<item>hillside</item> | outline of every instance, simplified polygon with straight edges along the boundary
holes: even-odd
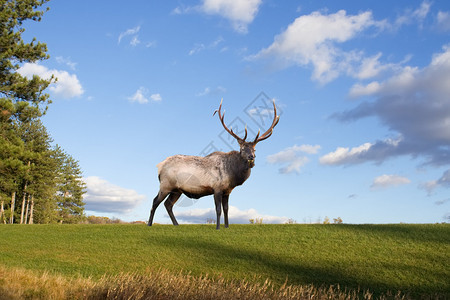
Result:
[[[338,286],[347,290],[369,290],[376,294],[401,291],[408,295],[450,295],[450,224],[420,225],[396,225],[233,225],[227,230],[215,231],[213,225],[183,225],[178,227],[162,225],[150,227],[139,225],[72,225],[0,226],[0,266],[13,269],[18,268],[41,272],[45,271],[70,278],[79,276],[98,280],[105,274],[113,276],[125,273],[142,274],[164,270],[172,274],[189,274],[195,277],[205,275],[226,280],[241,280],[261,284],[268,278],[276,287],[287,283],[291,285],[313,285],[319,287]]]

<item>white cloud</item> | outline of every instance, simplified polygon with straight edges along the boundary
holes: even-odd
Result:
[[[330,165],[335,165],[349,163],[352,161],[359,160],[361,155],[366,152],[372,147],[372,143],[366,143],[362,145],[351,149],[342,147],[338,147],[335,151],[327,154],[321,157],[319,161],[323,164]]]
[[[248,32],[248,25],[252,23],[257,14],[262,1],[263,0],[236,0],[232,1],[226,0],[203,0],[201,4],[196,6],[177,6],[171,13],[176,15],[185,14],[193,12],[202,13],[210,15],[218,15],[228,20],[231,24],[234,30],[240,33],[244,34]]]
[[[121,33],[120,34],[118,38],[118,44],[120,44],[123,38],[129,36],[136,37],[137,39],[137,34],[140,30],[140,26],[136,26],[136,27],[129,29]]]
[[[139,87],[137,91],[131,96],[127,98],[130,102],[136,102],[140,104],[145,104],[149,102],[149,99],[156,102],[162,101],[162,97],[159,93],[151,94],[150,96],[146,96],[149,94],[149,90],[147,88],[143,87]]]
[[[76,68],[77,63],[73,62],[70,58],[65,58],[61,56],[58,56],[55,58],[58,63],[66,65],[72,70],[75,70]]]
[[[179,6],[178,6],[172,10],[171,14],[177,15],[186,14],[193,12],[197,12],[199,10],[199,6],[189,6],[181,5]]]
[[[44,79],[49,79],[53,74],[58,80],[49,86],[49,90],[57,97],[66,98],[71,98],[81,96],[84,92],[80,82],[75,74],[70,74],[66,71],[56,70],[51,70],[46,67],[36,63],[26,63],[18,70],[19,74],[28,78],[32,78],[33,75],[37,75]]]
[[[279,172],[283,174],[295,173],[299,173],[301,168],[310,160],[305,156],[299,153],[316,154],[321,147],[318,145],[302,145],[300,146],[294,145],[283,150],[277,153],[270,155],[266,158],[267,162],[271,164],[284,164],[285,166],[279,169]]]
[[[427,182],[421,185],[421,189],[422,188],[426,189],[429,195],[433,193],[435,189],[441,187],[450,188],[450,169],[446,171],[445,171],[441,177],[439,179]]]
[[[377,116],[384,125],[401,137],[394,144],[386,141],[377,141],[366,151],[365,155],[358,155],[359,160],[338,160],[343,164],[348,163],[363,162],[369,160],[382,161],[387,158],[400,155],[410,155],[414,157],[421,156],[427,159],[427,164],[440,165],[450,165],[450,103],[447,98],[450,93],[450,45],[443,46],[443,51],[434,55],[429,65],[423,68],[407,66],[401,69],[389,79],[381,82],[373,82],[365,86],[355,85],[350,92],[353,97],[365,95],[374,97],[375,100],[363,102],[353,109],[332,116],[341,121],[353,121],[370,116]]]
[[[206,50],[206,46],[204,44],[200,43],[201,44],[195,44],[193,48],[190,50],[188,54],[191,56],[200,52],[204,50],[205,48]]]
[[[422,5],[412,13],[412,17],[417,19],[422,20],[427,16],[430,10],[431,4],[432,3],[428,1],[424,1],[420,4]]]
[[[401,185],[408,184],[411,182],[408,178],[402,176],[396,175],[388,175],[384,174],[386,175],[382,175],[375,178],[371,186],[371,188],[386,188],[388,187]]]
[[[414,10],[408,9],[403,14],[398,17],[397,18],[394,24],[394,28],[398,28],[404,25],[408,25],[417,22],[421,24],[430,11],[431,3],[427,1],[423,1],[420,6],[420,7]]]
[[[379,53],[375,55],[374,56],[362,59],[362,61],[358,71],[356,72],[355,77],[362,80],[365,79],[372,78],[377,76],[382,72],[386,70],[391,69],[396,67],[396,65],[392,64],[382,64],[379,60],[383,53]]]
[[[159,93],[157,94],[152,94],[150,97],[151,100],[156,101],[161,101],[162,99],[161,95]]]
[[[272,44],[255,55],[248,58],[253,59],[270,57],[274,57],[286,65],[296,64],[302,66],[313,65],[313,71],[312,79],[325,83],[335,79],[341,72],[348,73],[353,69],[352,64],[361,60],[361,54],[355,51],[345,52],[335,46],[336,44],[345,42],[355,38],[357,34],[370,27],[383,27],[382,22],[378,22],[374,20],[370,11],[364,12],[357,15],[347,15],[345,10],[341,10],[334,14],[324,15],[320,12],[316,12],[298,17],[294,22],[289,25],[285,31],[275,37]],[[364,74],[360,76],[368,76]]]
[[[268,58],[276,60],[278,66],[285,67],[296,65],[303,67],[312,66],[313,71],[311,78],[323,84],[330,82],[343,74],[359,79],[367,79],[377,76],[384,71],[398,68],[398,64],[385,64],[379,61],[382,53],[369,57],[365,57],[364,52],[357,49],[344,50],[339,45],[347,42],[370,30],[380,31],[388,29],[397,29],[403,25],[418,22],[420,26],[429,13],[431,5],[429,1],[423,1],[418,9],[408,9],[391,24],[386,20],[374,20],[371,11],[362,12],[356,15],[348,15],[344,9],[332,14],[327,14],[317,11],[307,15],[303,15],[297,18],[281,33],[275,37],[273,43],[256,54],[246,57],[250,60]],[[450,24],[450,19],[447,23],[447,14],[441,12],[438,20],[442,21],[438,24]]]
[[[349,93],[349,96],[353,98],[357,98],[363,96],[371,95],[376,93],[380,88],[380,83],[376,81],[374,81],[366,85],[356,84],[352,87]]]
[[[146,88],[142,87],[140,87],[131,97],[127,97],[130,102],[136,102],[140,104],[144,104],[149,102],[148,98],[144,95],[148,93],[148,91]]]
[[[221,86],[218,86],[215,88],[206,87],[203,91],[196,94],[196,96],[200,97],[205,96],[213,95],[222,94],[226,92],[226,88],[225,88]]]
[[[196,43],[193,47],[189,52],[188,54],[191,56],[198,53],[208,49],[210,50],[213,49],[217,49],[217,48],[220,44],[224,42],[224,41],[223,37],[220,36],[210,43],[206,45],[203,43]],[[225,47],[221,49],[220,52],[226,51],[226,47]]]
[[[130,42],[130,45],[133,46],[137,46],[140,42],[139,38],[137,37],[139,36],[133,36]]]
[[[145,196],[140,194],[134,190],[121,187],[113,184],[97,176],[92,176],[84,178],[87,188],[87,192],[84,197],[84,200],[86,204],[86,210],[98,212],[103,212],[107,213],[112,212],[128,213],[145,199]]]
[[[238,208],[233,206],[229,206],[229,222],[232,224],[248,224],[250,219],[262,218],[265,224],[275,223],[276,224],[285,223],[290,219],[286,217],[282,217],[267,215],[263,215],[259,213],[254,209],[245,210],[241,210]],[[215,209],[211,208],[207,209],[194,209],[186,211],[175,213],[177,219],[182,222],[189,223],[206,223],[207,219],[211,218],[216,221],[216,214]],[[223,220],[223,214],[222,212],[221,220]]]
[[[248,33],[248,25],[252,23],[258,11],[259,7],[262,2],[261,0],[236,0],[232,1],[226,0],[204,0],[199,10],[207,14],[214,15],[219,15],[229,20],[233,26],[234,30],[240,33]]]
[[[437,17],[437,24],[439,29],[443,31],[450,31],[450,14],[449,12],[445,12],[439,11]]]

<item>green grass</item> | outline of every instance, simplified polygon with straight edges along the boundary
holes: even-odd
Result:
[[[122,273],[132,273],[143,274],[162,269],[178,274],[181,270],[194,276],[208,275],[229,280],[245,280],[249,282],[262,283],[267,279],[279,286],[286,282],[295,285],[329,286],[338,284],[343,290],[369,290],[377,294],[401,291],[412,296],[423,295],[439,295],[450,296],[450,224],[420,225],[401,224],[397,225],[233,225],[228,229],[215,230],[213,225],[183,225],[178,227],[161,225],[150,227],[139,225],[0,225],[0,265],[5,267],[22,268],[37,271],[45,271],[70,277],[80,276],[100,279],[105,273],[112,276]]]

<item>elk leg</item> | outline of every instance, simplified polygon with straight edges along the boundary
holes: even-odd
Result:
[[[174,225],[178,225],[178,223],[174,215],[172,210],[173,206],[179,198],[181,195],[181,193],[175,192],[171,192],[168,198],[164,203],[164,204],[173,224]]]
[[[169,194],[166,192],[159,191],[158,195],[154,198],[152,207],[148,223],[147,225],[150,226],[152,226],[154,215],[157,208],[160,204],[166,197]]]
[[[227,228],[229,227],[228,216],[228,203],[229,195],[225,195],[225,193],[222,197],[222,202],[223,210],[224,214],[225,228]]]
[[[217,219],[216,228],[218,231],[220,228],[220,220],[221,212],[222,196],[222,192],[218,193],[214,193],[214,197],[216,210]]]

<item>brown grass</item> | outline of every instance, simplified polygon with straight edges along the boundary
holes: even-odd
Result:
[[[360,299],[362,295],[364,299],[373,299],[372,294],[368,292],[350,291],[342,290],[337,286],[324,287],[287,285],[276,287],[268,280],[263,284],[257,284],[244,281],[232,281],[221,278],[212,278],[208,276],[196,277],[186,274],[173,274],[166,270],[150,271],[145,275],[133,274],[122,274],[114,276],[103,276],[99,281],[88,278],[71,278],[46,272],[40,273],[23,269],[11,269],[0,266],[0,300],[29,299],[156,299],[160,300],[169,299],[285,299]],[[380,298],[399,299],[405,299],[404,295],[387,295]]]

